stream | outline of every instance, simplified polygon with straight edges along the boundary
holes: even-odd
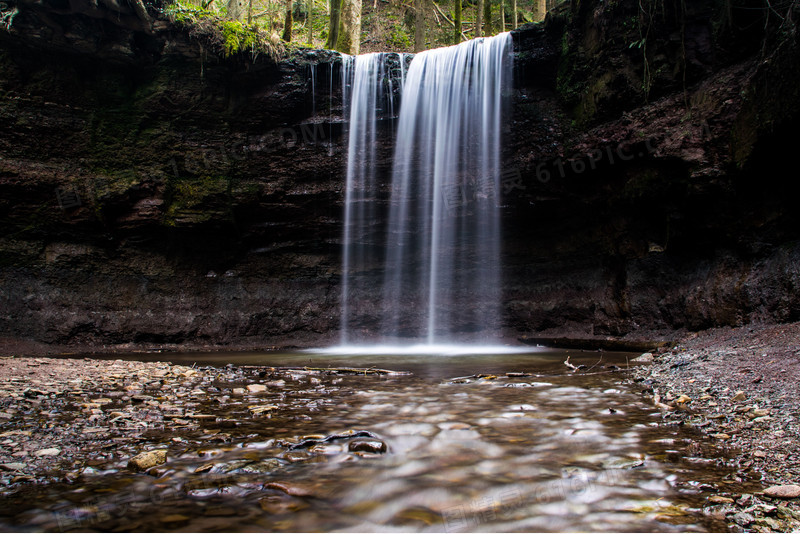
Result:
[[[139,375],[140,393],[122,377],[116,390],[90,393],[108,397],[102,407],[115,423],[144,406],[165,422],[109,431],[42,480],[5,487],[0,495],[0,528],[71,531],[264,531],[726,531],[725,523],[703,515],[702,508],[711,489],[731,473],[723,454],[717,459],[691,457],[686,448],[702,438],[698,432],[676,425],[663,425],[661,413],[640,394],[646,386],[626,380],[634,354],[533,349],[526,353],[487,355],[336,355],[307,352],[256,354],[231,353],[131,355],[126,359],[192,365],[205,372],[172,381]],[[126,467],[131,456],[147,448],[168,448],[168,461],[141,474]],[[81,412],[69,407],[87,397],[83,390],[51,412],[55,428],[83,424]],[[402,371],[398,374],[349,374],[322,369],[352,366]],[[579,371],[563,365],[566,357]]]

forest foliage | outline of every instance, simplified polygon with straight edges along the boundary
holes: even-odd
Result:
[[[412,52],[453,44],[476,37],[493,35],[514,29],[524,23],[542,21],[548,11],[565,0],[173,0],[163,11],[180,24],[214,24],[223,37],[225,54],[285,46],[333,49],[344,53],[353,54],[381,51]]]

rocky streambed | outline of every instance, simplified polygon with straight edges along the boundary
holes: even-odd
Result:
[[[800,391],[797,387],[800,371],[800,323],[780,325],[755,325],[746,327],[717,329],[689,336],[675,347],[646,357],[653,364],[636,370],[637,381],[645,386],[644,392],[664,414],[663,424],[687,426],[701,430],[707,439],[690,444],[687,452],[698,458],[714,458],[708,447],[727,450],[737,471],[715,488],[720,492],[712,497],[705,513],[727,520],[735,530],[762,531],[795,531],[800,529],[800,411]],[[747,480],[759,480],[763,490],[754,494],[744,489],[742,483]]]
[[[658,355],[656,365],[635,368],[630,354],[541,350],[529,354],[432,357],[333,358],[307,354],[263,355],[237,359],[239,365],[225,364],[226,356],[161,355],[173,361],[197,360],[199,365],[105,359],[8,358],[0,361],[0,528],[54,531],[251,530],[293,531],[397,529],[419,531],[590,530],[685,531],[720,530],[741,524],[728,511],[754,517],[747,527],[756,530],[792,529],[794,509],[791,499],[766,497],[759,464],[743,465],[732,441],[708,435],[704,426],[685,421],[674,393],[659,388],[661,407],[641,391],[657,387],[633,376],[658,369],[669,355]],[[341,365],[346,360],[360,362],[358,369]]]

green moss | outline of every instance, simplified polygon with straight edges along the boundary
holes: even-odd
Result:
[[[227,55],[232,55],[242,51],[255,49],[258,39],[258,30],[255,28],[245,28],[241,22],[237,21],[223,20],[220,25],[224,42],[225,51]]]
[[[228,176],[219,176],[204,175],[195,178],[176,180],[170,182],[168,207],[165,214],[164,222],[165,226],[176,226],[181,222],[199,223],[206,222],[218,216],[227,209],[230,180]],[[224,209],[220,211],[220,204]],[[221,203],[219,197],[223,197]]]
[[[239,21],[227,20],[222,12],[218,13],[195,6],[183,4],[178,1],[164,9],[164,14],[171,18],[176,24],[191,27],[196,35],[208,38],[226,56],[231,56],[243,52],[249,52],[254,55],[264,53],[276,59],[284,52],[283,47],[270,41],[266,32],[255,24],[248,26]]]

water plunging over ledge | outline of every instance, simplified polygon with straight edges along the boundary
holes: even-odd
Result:
[[[505,33],[494,37],[469,41],[456,46],[426,51],[414,56],[404,81],[389,192],[379,177],[380,163],[376,157],[380,120],[394,116],[392,78],[385,67],[389,54],[372,54],[346,59],[343,70],[343,94],[350,117],[343,254],[341,345],[385,340],[392,344],[433,346],[458,342],[496,343],[500,324],[500,254],[499,183],[504,92],[511,82],[511,36]],[[381,194],[388,198],[388,220],[381,220]],[[382,244],[376,243],[375,235],[385,236]]]

